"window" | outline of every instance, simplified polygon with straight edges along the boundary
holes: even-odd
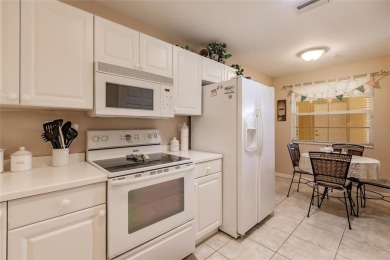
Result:
[[[373,93],[371,89],[366,89],[365,93],[356,93],[341,99],[333,98],[330,103],[326,100],[301,101],[292,98],[292,140],[297,141],[323,143],[334,143],[338,142],[345,143],[351,143],[367,145],[373,145]]]

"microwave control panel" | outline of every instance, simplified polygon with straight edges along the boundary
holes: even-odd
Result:
[[[173,88],[172,86],[166,86],[162,85],[161,88],[161,116],[166,117],[174,117],[174,106],[173,101],[174,97]]]

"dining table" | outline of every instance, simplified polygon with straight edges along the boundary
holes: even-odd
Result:
[[[367,157],[353,155],[351,161],[348,173],[349,178],[353,177],[359,179],[367,179],[376,180],[380,179],[380,162],[379,160]],[[313,173],[310,158],[308,153],[302,153],[300,158],[299,167],[302,170],[308,172]]]

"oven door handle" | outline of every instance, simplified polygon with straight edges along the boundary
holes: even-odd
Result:
[[[164,177],[179,173],[192,170],[194,168],[194,164],[191,165],[191,166],[181,169],[170,172],[165,173],[161,175],[162,174],[157,174],[149,176],[143,177],[134,178],[130,179],[118,180],[108,180],[109,187],[118,186],[135,183],[140,182],[147,180],[152,180],[152,179]]]

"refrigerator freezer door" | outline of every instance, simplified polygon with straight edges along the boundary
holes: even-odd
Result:
[[[255,152],[257,149],[258,145],[258,141],[257,118],[252,116],[248,116],[245,120],[245,127],[244,131],[245,137],[245,150],[249,152]]]
[[[195,116],[191,118],[191,149],[219,153],[223,154],[223,170],[222,174],[223,190],[223,224],[220,229],[226,233],[236,238],[238,237],[237,230],[237,131],[238,127],[237,118],[237,79],[233,79],[225,82],[203,86],[202,103],[203,116]]]
[[[261,221],[271,213],[273,212],[275,205],[275,122],[275,116],[274,112],[275,108],[274,103],[274,89],[271,87],[267,87],[262,84],[259,88],[259,106],[261,114],[259,117],[259,147],[258,151],[259,157],[258,165],[259,171],[258,180],[258,218],[257,222]]]

